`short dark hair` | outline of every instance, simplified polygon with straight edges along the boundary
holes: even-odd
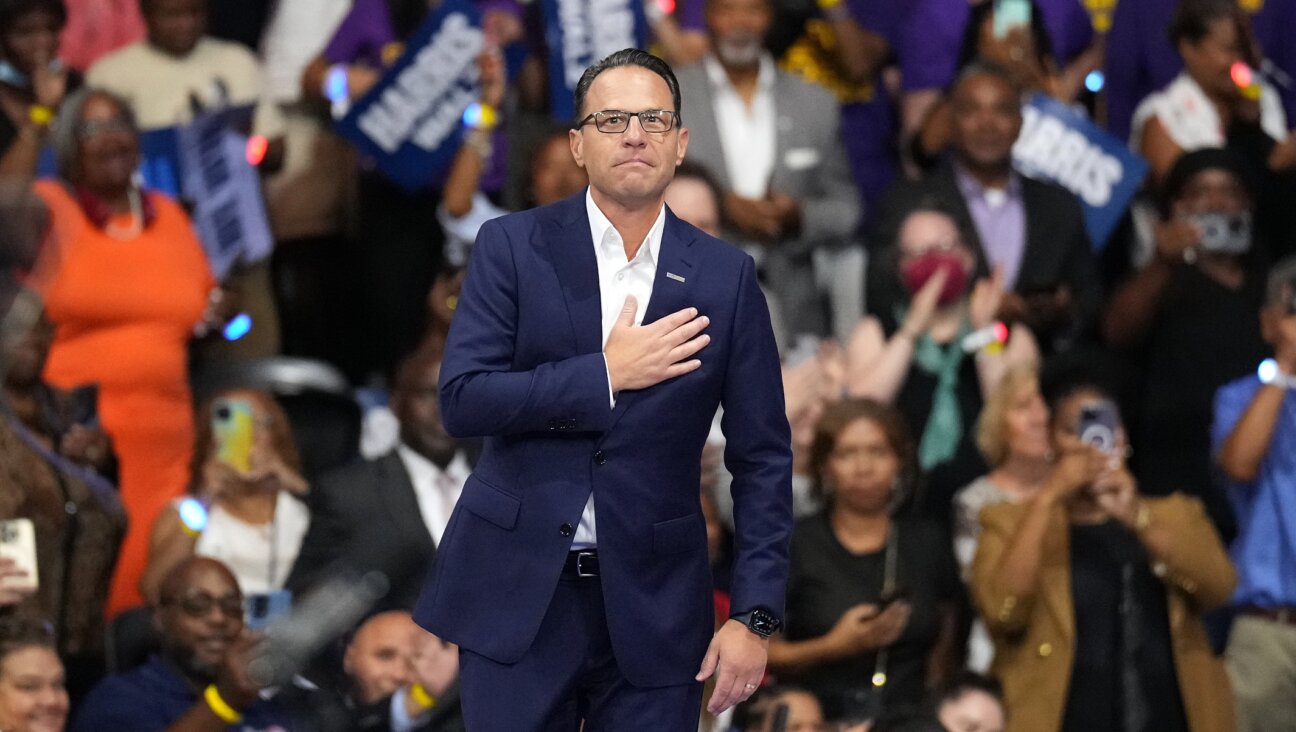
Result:
[[[0,666],[4,663],[12,653],[31,647],[46,648],[57,653],[56,643],[51,625],[47,622],[39,621],[23,615],[9,615],[0,619]]]
[[[1208,35],[1210,25],[1221,18],[1233,19],[1238,25],[1238,30],[1242,31],[1240,12],[1235,0],[1181,0],[1174,10],[1166,31],[1170,43],[1177,51],[1180,41],[1186,40],[1194,44],[1198,43]]]
[[[703,164],[686,159],[676,167],[673,180],[690,179],[696,180],[704,184],[714,197],[717,207],[722,210],[724,201],[722,189],[711,171]]]
[[[992,677],[966,670],[958,673],[952,678],[937,689],[934,696],[937,712],[944,703],[958,699],[968,692],[977,691],[984,693],[993,698],[1002,706],[1004,703],[1002,686],[998,680]]]
[[[35,12],[47,12],[55,17],[59,28],[65,27],[67,20],[67,10],[63,0],[0,0],[0,28],[9,29],[20,16]]]
[[[635,48],[627,48],[612,54],[587,68],[578,82],[574,92],[574,104],[577,120],[583,117],[584,104],[589,90],[597,76],[610,69],[627,66],[638,66],[656,74],[664,80],[671,93],[678,124],[682,119],[682,101],[678,82],[670,66],[662,59],[648,52]]]
[[[999,80],[1008,86],[1016,96],[1020,96],[1022,92],[1021,87],[1009,71],[997,63],[978,57],[961,68],[949,88],[949,95],[952,97],[956,91],[972,77],[989,76]]]

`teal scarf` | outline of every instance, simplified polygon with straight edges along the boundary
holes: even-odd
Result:
[[[970,324],[964,319],[955,338],[947,344],[937,344],[925,333],[915,340],[913,361],[922,370],[936,377],[937,384],[933,394],[931,410],[919,444],[918,455],[919,467],[924,471],[947,461],[955,455],[964,430],[958,395],[959,375],[965,355],[961,346],[964,337],[970,333]],[[907,308],[897,308],[897,323],[903,323]]]

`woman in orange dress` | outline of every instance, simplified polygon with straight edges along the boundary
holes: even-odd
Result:
[[[207,315],[217,286],[187,215],[175,202],[157,193],[141,191],[132,178],[139,161],[138,135],[128,107],[113,95],[85,89],[67,100],[54,133],[61,180],[38,181],[33,187],[51,212],[44,258],[32,278],[57,329],[45,373],[47,381],[64,389],[91,382],[99,385],[99,417],[119,456],[119,484],[129,523],[106,608],[108,616],[142,602],[139,584],[146,563],[149,529],[160,510],[186,488],[194,439],[193,408],[187,377],[187,343]]]

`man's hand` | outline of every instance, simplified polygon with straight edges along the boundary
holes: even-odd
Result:
[[[705,655],[696,681],[704,681],[716,673],[716,684],[707,708],[709,713],[716,715],[745,700],[756,690],[763,678],[768,654],[768,639],[760,637],[738,621],[729,619],[716,633]]]
[[[111,456],[111,443],[106,433],[99,429],[77,424],[71,427],[63,437],[59,446],[61,454],[71,461],[97,469],[105,467]]]
[[[637,299],[631,295],[626,298],[623,308],[608,337],[604,350],[613,393],[629,389],[642,389],[693,371],[701,365],[700,359],[691,358],[710,342],[710,336],[701,333],[709,324],[709,317],[699,316],[696,308],[685,308],[648,325],[636,326]]]
[[[0,608],[18,604],[34,593],[34,589],[19,589],[5,586],[5,580],[12,578],[27,578],[27,572],[18,566],[14,560],[8,557],[0,557]]]
[[[243,711],[255,702],[261,687],[252,677],[249,672],[249,664],[253,657],[261,640],[259,636],[245,629],[241,635],[229,647],[217,674],[216,684],[218,693],[225,702],[236,710]]]

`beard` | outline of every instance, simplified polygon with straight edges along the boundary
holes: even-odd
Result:
[[[750,67],[758,63],[764,50],[762,39],[757,35],[745,32],[736,32],[715,40],[715,52],[718,59],[726,66],[743,67]]]

